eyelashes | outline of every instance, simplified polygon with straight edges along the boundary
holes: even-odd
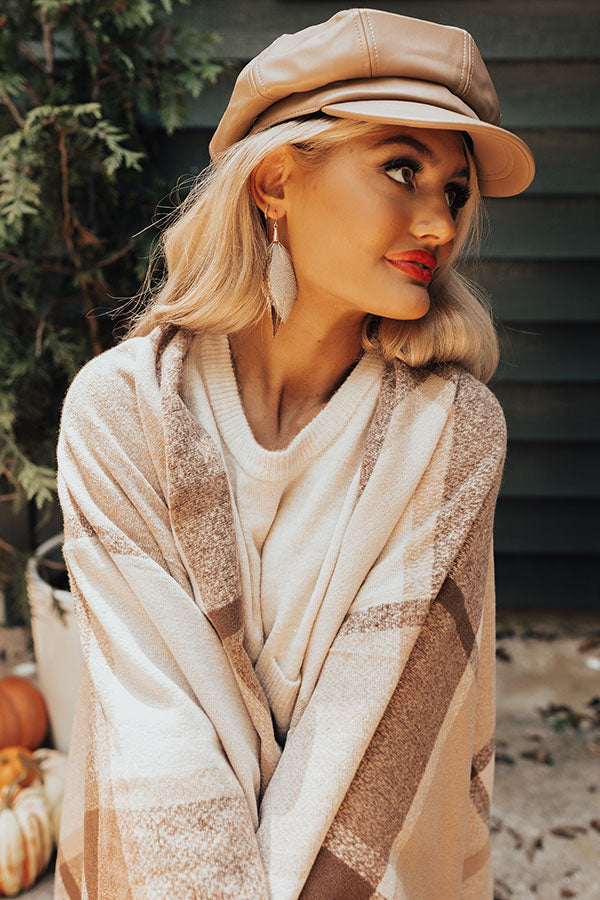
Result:
[[[453,202],[448,204],[454,215],[466,204],[472,192],[469,188],[460,184],[452,184],[447,187],[446,192],[450,192],[454,195]],[[408,168],[415,174],[421,172],[423,168],[422,164],[415,159],[407,158],[396,158],[386,163],[384,167],[387,174],[393,171],[398,171],[404,168]],[[397,183],[409,187],[411,186],[411,181],[402,181],[392,178]]]

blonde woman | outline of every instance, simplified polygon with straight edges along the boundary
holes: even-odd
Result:
[[[497,339],[487,299],[456,267],[478,231],[480,196],[510,196],[526,189],[535,174],[532,153],[518,137],[499,127],[500,109],[492,82],[471,36],[463,30],[371,9],[351,9],[293,35],[283,35],[243,68],[210,146],[212,159],[161,238],[166,272],[158,286],[149,267],[146,302],[124,340],[82,367],[65,398],[57,453],[67,561],[85,662],[75,716],[55,881],[55,898],[202,898],[492,900],[489,817],[494,773],[495,653],[493,518],[507,446],[503,409],[486,384],[498,364]]]

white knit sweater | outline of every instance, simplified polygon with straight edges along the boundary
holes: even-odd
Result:
[[[269,451],[256,441],[246,418],[238,390],[227,335],[206,332],[196,336],[184,364],[184,402],[221,448],[232,493],[247,630],[244,644],[270,703],[280,742],[284,743],[301,679],[301,667],[313,625],[339,552],[343,535],[356,502],[365,438],[375,411],[384,363],[381,357],[365,354],[323,408],[283,450]]]
[[[398,359],[384,366],[376,409],[365,439],[356,502],[337,551],[326,548],[317,579],[327,585],[319,609],[306,609],[297,634],[273,645],[277,615],[262,651],[256,644],[263,682],[293,693],[291,661],[283,652],[305,628],[311,631],[301,667],[301,679],[283,749],[277,741],[271,707],[245,645],[256,624],[247,615],[238,549],[240,523],[214,421],[202,426],[182,398],[204,394],[185,379],[193,333],[168,325],[122,343],[89,361],[75,378],[64,401],[57,452],[59,493],[64,521],[64,549],[85,663],[77,701],[57,856],[54,900],[218,898],[222,900],[376,900],[492,900],[490,809],[494,769],[494,677],[495,653],[493,518],[506,449],[506,423],[493,392],[459,366],[436,364],[415,370]]]

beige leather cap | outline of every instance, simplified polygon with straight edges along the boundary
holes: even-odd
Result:
[[[481,195],[488,196],[510,196],[523,192],[532,182],[536,168],[532,151],[522,139],[498,125],[501,118],[499,100],[488,71],[471,35],[463,29],[369,8],[354,8],[340,11],[326,21],[291,34],[283,34],[247,64],[238,75],[229,103],[208,147],[214,161],[220,153],[252,132],[294,118],[320,112],[331,116],[392,124],[466,131],[472,139]]]

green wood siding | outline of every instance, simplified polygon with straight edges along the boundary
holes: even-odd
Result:
[[[465,28],[474,36],[495,83],[502,106],[502,125],[520,134],[536,154],[537,170],[533,185],[520,197],[484,201],[489,222],[480,260],[469,260],[465,271],[488,291],[498,322],[502,350],[500,365],[489,385],[505,408],[510,445],[496,513],[495,544],[497,599],[498,607],[595,607],[599,601],[600,435],[598,384],[600,380],[600,310],[599,271],[600,167],[598,163],[600,116],[600,5],[594,0],[456,0],[452,3],[423,0],[418,2],[377,3],[378,8]],[[161,165],[174,184],[180,176],[195,176],[209,161],[207,144],[227,102],[235,76],[248,60],[280,35],[326,19],[343,5],[301,0],[234,0],[222,5],[195,1],[175,13],[178,21],[217,31],[223,37],[217,55],[232,62],[235,72],[189,103],[189,128],[169,138],[162,138]]]

